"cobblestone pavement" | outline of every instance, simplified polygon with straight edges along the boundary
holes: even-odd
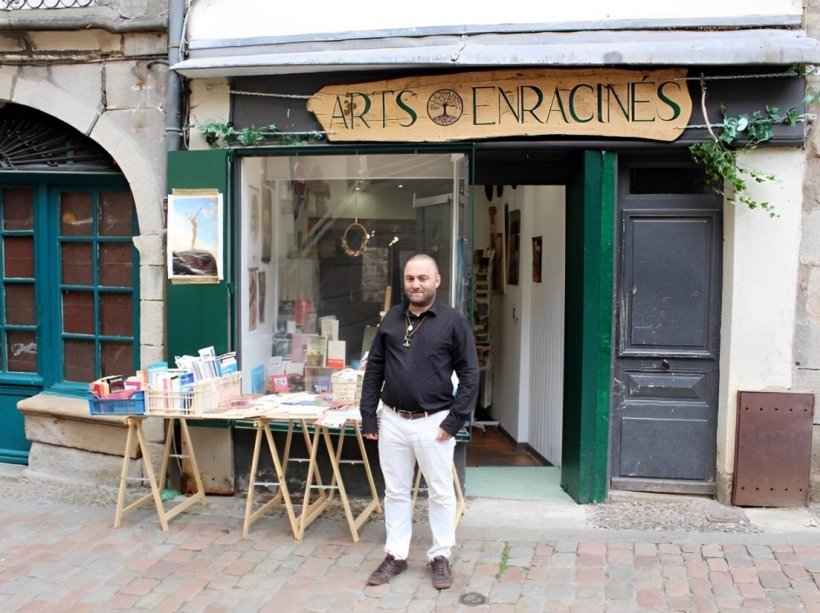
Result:
[[[242,538],[243,498],[209,496],[207,506],[195,506],[171,520],[168,532],[163,532],[150,506],[128,515],[120,528],[113,528],[114,491],[27,478],[0,478],[0,611],[81,611],[144,610],[193,612],[318,611],[605,611],[820,611],[820,536],[814,509],[795,510],[796,522],[772,532],[766,524],[748,519],[754,514],[703,500],[640,499],[574,507],[555,515],[546,503],[469,500],[468,515],[459,530],[460,542],[453,555],[454,587],[440,592],[433,588],[423,554],[429,537],[421,503],[408,570],[386,586],[366,587],[366,577],[383,558],[383,516],[376,515],[362,528],[360,541],[354,544],[338,510],[309,527],[302,542],[293,539],[284,516],[275,512],[254,523],[249,538]],[[572,512],[583,520],[572,523]]]

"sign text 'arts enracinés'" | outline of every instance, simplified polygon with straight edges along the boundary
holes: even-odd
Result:
[[[331,141],[445,141],[490,138],[506,136],[573,135],[643,138],[662,141],[673,141],[681,135],[690,118],[692,103],[683,69],[643,71],[617,70],[521,70],[461,73],[426,77],[410,77],[374,82],[324,87],[309,100],[308,108],[318,118]]]

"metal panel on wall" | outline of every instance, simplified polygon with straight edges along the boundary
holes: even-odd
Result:
[[[811,455],[811,443],[814,399],[813,394],[786,392],[750,392],[740,391],[738,397],[735,467],[732,504],[739,506],[761,506],[774,507],[805,506],[808,501]]]

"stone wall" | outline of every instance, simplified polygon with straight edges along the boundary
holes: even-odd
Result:
[[[0,25],[0,102],[8,101],[37,109],[67,123],[103,147],[116,161],[130,185],[138,216],[139,234],[133,240],[140,254],[140,360],[143,364],[165,358],[165,314],[164,199],[166,192],[166,94],[168,77],[167,0],[126,0],[91,9],[9,11]],[[90,418],[86,401],[45,394],[22,401],[18,407],[25,415],[27,437],[33,442],[28,465],[33,471],[99,482],[119,477],[125,430],[122,418]],[[148,428],[149,438],[155,443],[162,438],[162,428]]]
[[[803,228],[800,253],[799,286],[795,340],[794,383],[796,389],[815,393],[815,412],[812,450],[810,496],[813,501],[820,501],[820,408],[817,403],[820,390],[820,129],[816,118],[807,123],[806,162],[803,209]],[[807,28],[809,36],[820,37],[820,0],[809,0],[807,4]],[[820,75],[813,74],[807,77],[807,93],[820,93]],[[812,114],[820,113],[820,104],[807,106],[807,111]]]

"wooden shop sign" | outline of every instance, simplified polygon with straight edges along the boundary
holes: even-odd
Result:
[[[365,83],[326,86],[309,99],[307,108],[319,119],[330,141],[389,141],[410,142],[466,140],[516,136],[558,135],[642,138],[661,141],[674,141],[682,134],[689,120],[692,108],[684,69],[668,69],[649,71],[613,70],[560,70],[521,69],[410,77]]]

